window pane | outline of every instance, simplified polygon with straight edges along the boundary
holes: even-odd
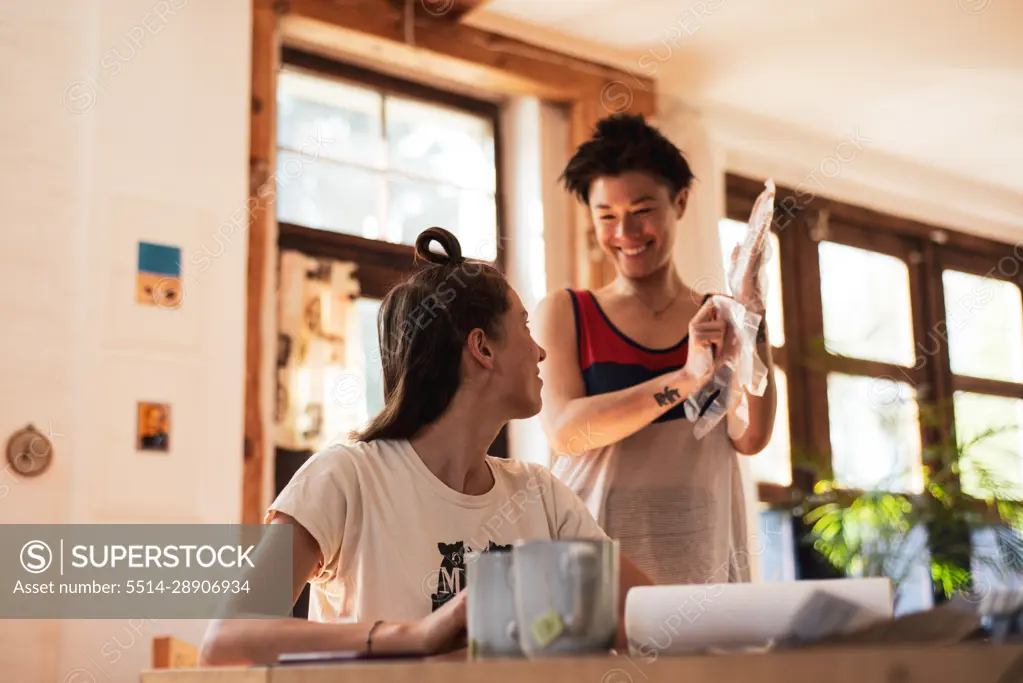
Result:
[[[887,379],[829,373],[827,381],[831,449],[835,481],[843,488],[912,492],[920,492],[922,488],[921,447],[916,393],[911,385]]]
[[[943,275],[947,330],[952,373],[1009,381],[1023,381],[1023,306],[1019,288],[1008,282],[956,271],[946,270]]]
[[[770,442],[764,450],[751,459],[751,471],[756,481],[787,486],[791,483],[791,446],[790,442],[787,385],[787,379],[783,370],[775,366],[775,379],[778,403],[774,426]]]
[[[442,227],[454,233],[461,243],[463,255],[468,258],[494,259],[496,252],[496,206],[493,195],[441,185],[395,177],[388,180],[388,239],[405,244],[413,244],[420,231],[432,226]]]
[[[1023,590],[1023,575],[1013,571],[1013,567],[1018,565],[1018,543],[999,543],[1000,539],[1007,541],[1013,540],[1011,534],[1019,533],[1011,529],[1000,530],[992,526],[971,528],[971,568],[975,590],[983,597],[992,590]]]
[[[384,163],[384,149],[381,118],[382,96],[373,90],[284,69],[279,76],[278,93],[278,146],[284,148],[302,152],[307,159],[321,157],[348,161],[378,168]]]
[[[895,597],[894,616],[899,616],[926,611],[934,607],[934,585],[931,574],[931,555],[928,545],[928,534],[924,526],[916,526],[908,534],[895,536],[901,541],[901,549],[888,551],[892,556],[888,576],[899,582],[899,588]]]
[[[772,232],[769,239],[767,269],[767,321],[771,345],[781,347],[785,342],[782,304],[780,254],[778,236]],[[742,242],[748,229],[748,224],[729,219],[721,219],[719,223],[719,237],[723,263],[726,275],[730,266],[732,253],[735,247]]]
[[[310,162],[296,153],[281,151],[277,157],[277,206],[278,220],[308,227],[373,238],[378,236],[378,197],[380,184],[377,173],[341,165],[325,160]]]
[[[953,399],[957,440],[960,448],[961,482],[964,492],[976,497],[1023,498],[1023,400],[1010,398],[961,392],[955,392]]]
[[[362,297],[357,299],[355,303],[358,320],[358,327],[363,357],[362,370],[365,380],[365,388],[366,414],[371,421],[383,408],[384,404],[383,379],[381,357],[377,326],[377,316],[381,304],[380,300]]]
[[[496,173],[493,130],[491,121],[477,115],[411,100],[390,97],[385,101],[389,158],[390,167],[419,177],[446,182],[494,193],[496,189]]]
[[[902,260],[888,255],[828,242],[820,242],[819,255],[825,346],[833,354],[910,366],[915,362],[908,268]]]
[[[850,526],[845,535],[845,541],[853,546],[853,555],[860,562],[850,563],[848,575],[859,579],[865,576],[862,564],[872,568],[870,576],[881,574],[891,579],[894,596],[893,612],[896,617],[928,610],[933,607],[933,584],[931,576],[931,556],[928,543],[929,535],[924,525],[918,523],[908,529],[881,525],[876,521],[867,523],[868,517],[859,517],[865,524],[855,524],[852,518],[847,518]]]
[[[763,581],[770,582],[792,581],[797,580],[795,560],[795,541],[792,526],[791,514],[787,511],[767,509],[758,513],[759,537],[751,549],[759,562]]]

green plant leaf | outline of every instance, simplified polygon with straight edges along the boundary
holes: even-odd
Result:
[[[1005,480],[979,456],[978,447],[994,437],[1018,429],[1013,426],[987,430],[968,439],[945,438],[924,448],[924,489],[919,495],[888,492],[884,482],[855,496],[841,490],[833,480],[820,481],[801,506],[812,546],[833,566],[847,576],[889,576],[897,597],[920,558],[930,554],[930,574],[935,585],[948,597],[971,587],[971,559],[1001,575],[1023,574],[1023,490],[1014,482]],[[990,526],[990,520],[977,507],[975,499],[964,493],[961,476],[974,488],[987,492],[990,502],[989,511],[997,511],[1002,523],[994,525],[996,551],[992,557],[979,557],[970,544],[971,531]],[[919,403],[921,425],[938,430],[949,415],[950,401],[940,403]],[[894,419],[881,420],[882,427],[895,433],[899,426]],[[813,463],[825,461],[809,452],[800,456]]]

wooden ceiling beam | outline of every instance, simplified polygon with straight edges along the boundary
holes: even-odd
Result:
[[[463,62],[444,55],[411,48],[366,32],[340,27],[299,15],[288,15],[281,20],[282,40],[285,46],[294,48],[401,78],[414,74],[416,80],[438,88],[496,102],[507,97],[531,95],[556,101],[563,97],[564,92],[509,72],[502,72]]]
[[[379,0],[389,4],[400,11],[404,11],[410,1],[417,16],[426,16],[442,19],[453,22],[460,22],[470,13],[479,9],[490,2],[490,0]]]
[[[411,70],[450,85],[472,88],[476,96],[500,96],[530,94],[552,101],[573,104],[584,98],[597,99],[607,114],[628,111],[652,115],[655,111],[655,85],[651,79],[463,24],[429,16],[418,16],[408,25],[403,11],[385,1],[375,0],[288,0],[281,24],[284,42],[295,47],[313,49],[328,56],[345,57],[407,73]],[[452,2],[448,0],[415,0],[419,2]]]

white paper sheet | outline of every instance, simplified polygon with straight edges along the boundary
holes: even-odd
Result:
[[[660,654],[679,654],[697,651],[761,648],[786,635],[794,616],[815,591],[826,592],[864,607],[859,617],[848,624],[845,632],[858,629],[878,619],[893,619],[893,603],[890,579],[884,578],[864,579],[809,580],[786,582],[697,585],[644,586],[631,589],[627,595],[625,620],[631,655],[651,659]]]

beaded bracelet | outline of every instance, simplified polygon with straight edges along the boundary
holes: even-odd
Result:
[[[367,655],[372,653],[372,638],[373,634],[377,627],[383,623],[383,620],[377,620],[370,629],[367,636],[366,647],[366,651]]]

